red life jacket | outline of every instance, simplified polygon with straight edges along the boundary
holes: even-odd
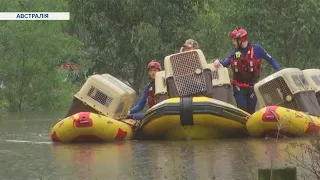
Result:
[[[154,86],[154,82],[152,82],[147,86],[149,86],[147,92],[147,103],[150,109],[152,107],[156,104],[155,91]]]
[[[246,82],[254,83],[257,81],[261,72],[261,59],[254,59],[254,50],[253,45],[249,45],[250,48],[247,54],[243,55],[240,55],[240,58],[236,58],[236,54],[231,60],[231,68],[233,72],[234,75],[233,80],[234,81],[241,83],[248,83]]]

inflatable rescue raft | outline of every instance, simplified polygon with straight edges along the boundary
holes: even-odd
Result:
[[[155,95],[157,104],[148,110],[141,122],[137,134],[139,139],[167,139],[174,140],[197,139],[211,139],[223,137],[239,137],[245,135],[245,126],[247,118],[250,114],[232,105],[232,93],[228,70],[223,67],[214,70],[213,64],[207,64],[206,60],[202,51],[198,49],[174,54],[165,57],[164,64],[165,70],[157,73],[155,80]]]
[[[312,116],[305,113],[290,109],[278,106],[268,106],[263,108],[251,115],[246,124],[246,128],[249,134],[254,137],[264,137],[269,136],[276,137],[277,135],[281,136],[294,137],[299,137],[309,135],[312,133],[319,133],[320,121],[319,117]]]
[[[64,119],[58,122],[51,130],[51,137],[52,141],[57,142],[95,142],[110,141],[129,140],[133,138],[134,132],[134,125],[135,121],[130,119],[121,121],[115,120],[111,118],[93,113],[87,112],[80,112]]]
[[[223,67],[215,69],[212,64],[208,64],[201,49],[197,49],[165,56],[164,63],[165,70],[157,72],[155,82],[155,97],[156,105],[149,109],[139,123],[133,120],[127,119],[127,114],[135,99],[136,94],[134,90],[109,74],[96,75],[90,76],[79,92],[75,94],[73,102],[65,118],[57,123],[51,130],[51,140],[57,142],[82,142],[128,140],[135,138],[142,139],[168,139],[173,140],[196,139],[211,139],[223,137],[236,137],[247,136],[262,137],[277,134],[288,136],[303,136],[314,132],[318,133],[320,124],[320,107],[317,96],[320,102],[320,70],[302,70],[295,68],[286,68],[267,77],[255,84],[254,91],[261,109],[251,115],[233,105],[231,85],[228,70]]]
[[[319,103],[317,100],[317,95],[319,90],[320,70],[311,69],[302,71],[296,68],[286,68],[267,77],[258,82],[254,87],[258,102],[263,108],[252,114],[246,124],[246,129],[250,135],[255,137],[278,136],[285,136],[296,137],[319,133],[320,121],[320,108]]]
[[[131,88],[109,74],[103,74],[101,75],[97,74],[88,78],[88,79],[78,93],[77,92],[74,96],[73,102],[65,118],[55,124],[51,130],[50,135],[53,142],[87,142],[110,141],[129,140],[133,139],[135,130],[136,129],[135,120],[130,119],[126,119],[128,110],[129,110],[135,98],[135,91]]]
[[[262,108],[251,115],[232,105],[229,98],[232,96],[228,71],[224,68],[214,69],[212,64],[207,64],[202,51],[198,49],[166,56],[164,62],[165,70],[156,74],[156,97],[158,104],[147,111],[147,112],[141,123],[139,130],[144,136],[150,139],[209,139],[227,136],[236,137],[242,136],[244,125],[248,134],[255,137],[262,137],[277,134],[288,136],[303,136],[313,132],[318,134],[320,122],[320,106],[317,98],[320,93],[320,70],[311,69],[303,71],[297,68],[289,68],[283,69],[261,80],[253,86],[258,103]]]
[[[251,115],[230,104],[221,101],[206,97],[181,97],[179,98],[171,98],[161,102],[148,110],[140,125],[140,130],[143,136],[149,139],[167,139],[174,140],[197,139],[212,139],[224,137],[234,137],[245,136],[245,130],[244,128],[247,120],[246,118]]]

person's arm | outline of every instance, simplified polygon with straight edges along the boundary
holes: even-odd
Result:
[[[228,67],[229,67],[231,63],[231,59],[233,58],[235,52],[234,48],[230,53],[228,57],[222,62],[219,62],[223,65],[221,66]]]
[[[255,55],[256,56],[256,55],[260,57],[256,57],[259,58],[262,58],[266,60],[272,65],[275,70],[279,71],[281,70],[280,66],[276,60],[270,55],[266,52],[262,46],[256,44],[255,53],[254,51]]]
[[[140,111],[143,109],[146,103],[147,99],[147,94],[148,86],[146,86],[143,91],[142,96],[140,100],[137,105],[136,105],[130,109],[130,114],[139,112]]]

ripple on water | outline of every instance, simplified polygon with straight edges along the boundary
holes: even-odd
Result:
[[[275,167],[285,166],[289,163],[286,160],[284,149],[288,146],[288,142],[282,140],[275,144],[268,140],[252,139],[230,139],[206,141],[179,141],[175,142],[167,141],[138,141],[114,143],[96,144],[56,144],[50,142],[49,133],[51,126],[60,118],[54,118],[53,114],[48,118],[35,117],[31,119],[15,119],[11,121],[8,117],[0,120],[0,168],[0,175],[1,179],[55,179],[60,180],[103,179],[126,179],[131,180],[152,179],[156,180],[187,179],[213,180],[232,180],[257,179],[257,168],[265,168],[270,166],[270,158],[273,157]],[[303,173],[300,169],[298,172]],[[301,142],[304,140],[296,140]]]

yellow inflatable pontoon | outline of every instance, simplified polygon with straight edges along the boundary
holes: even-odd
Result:
[[[228,70],[222,67],[215,70],[212,64],[207,64],[206,60],[202,51],[198,49],[166,56],[164,62],[165,71],[158,72],[156,75],[155,84],[156,89],[155,94],[158,104],[148,110],[141,122],[139,128],[139,139],[168,139],[172,140],[195,139],[210,139],[222,137],[237,137],[245,135],[244,127],[246,123],[247,118],[250,114],[232,105],[232,94]]]
[[[130,109],[136,95],[134,90],[109,74],[104,74],[100,75],[94,75],[89,78],[80,90],[74,97],[73,102],[65,118],[54,125],[50,133],[52,141],[57,142],[89,142],[104,141],[127,140],[133,139],[135,128],[135,121],[130,119],[126,119],[128,110]]]
[[[52,141],[57,142],[90,142],[107,141],[128,140],[132,139],[134,134],[134,125],[135,121],[130,119],[122,121],[115,120],[111,118],[93,113],[89,112],[81,112],[66,118],[60,121],[52,128],[51,133],[51,137]]]
[[[224,102],[206,97],[182,97],[180,98],[172,98],[165,100],[148,110],[141,123],[140,131],[141,131],[143,135],[149,139],[168,139],[172,140],[195,139],[211,139],[223,137],[236,137],[245,135],[244,127],[247,120],[246,118],[250,115],[244,111]]]
[[[310,135],[312,133],[319,133],[320,121],[319,117],[312,116],[305,113],[290,109],[278,106],[268,106],[256,112],[249,118],[246,124],[246,128],[248,132],[251,136],[258,137],[264,137],[269,136],[276,137],[278,132],[280,137],[285,136],[289,137]]]
[[[320,123],[320,107],[317,100],[316,91],[319,91],[317,87],[319,83],[320,71],[312,70],[306,70],[302,71],[296,68],[286,68],[271,75],[258,82],[254,87],[258,102],[263,108],[251,115],[246,124],[246,128],[250,135],[257,137],[273,136],[280,132],[280,136],[304,136],[313,132],[318,134]]]

